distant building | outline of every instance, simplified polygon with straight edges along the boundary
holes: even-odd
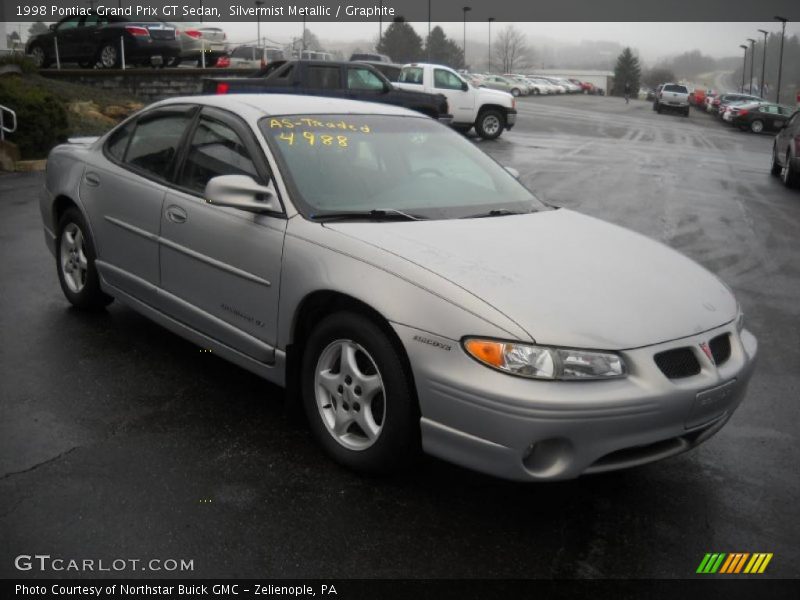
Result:
[[[614,76],[613,72],[609,71],[578,69],[536,69],[529,72],[532,75],[539,75],[547,77],[554,77],[568,79],[576,79],[582,82],[590,83],[606,92],[612,89]]]

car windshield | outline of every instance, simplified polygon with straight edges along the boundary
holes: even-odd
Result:
[[[427,117],[345,114],[297,115],[265,117],[260,123],[261,129],[280,165],[284,178],[301,213],[310,218],[336,213],[369,213],[373,211],[401,211],[419,218],[444,219],[536,211],[546,207],[505,169],[461,135]]]

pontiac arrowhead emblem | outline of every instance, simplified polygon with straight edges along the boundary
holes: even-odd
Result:
[[[700,348],[712,363],[716,364],[716,363],[710,348],[708,344],[704,342],[699,344]]]

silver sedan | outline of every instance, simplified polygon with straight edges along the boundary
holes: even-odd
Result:
[[[515,480],[554,480],[638,465],[675,455],[708,439],[726,423],[741,402],[754,367],[758,342],[743,326],[743,315],[730,289],[714,275],[670,248],[614,225],[542,203],[508,171],[459,134],[417,113],[394,107],[334,99],[269,94],[181,98],[153,104],[98,139],[75,140],[50,152],[41,206],[46,241],[54,256],[63,293],[75,307],[100,310],[115,298],[176,333],[277,384],[302,404],[315,437],[333,459],[362,472],[385,472],[411,463],[421,450],[472,469]]]

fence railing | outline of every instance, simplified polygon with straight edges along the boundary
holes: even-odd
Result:
[[[16,131],[17,127],[17,117],[15,111],[5,106],[0,105],[0,141],[5,141],[5,133],[12,133]]]

